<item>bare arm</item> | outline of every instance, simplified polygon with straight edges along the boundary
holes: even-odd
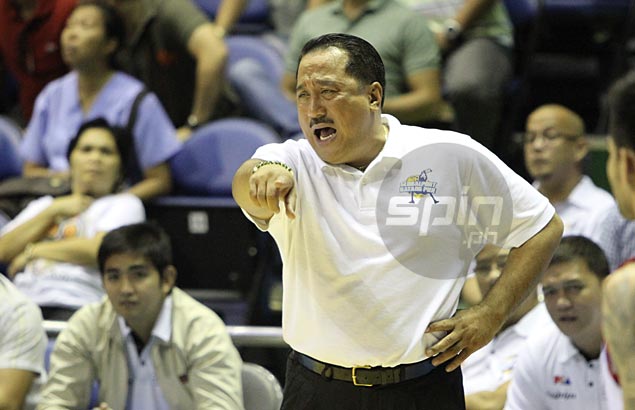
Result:
[[[19,410],[23,409],[26,396],[36,375],[35,373],[26,370],[12,369],[0,369],[0,410]]]
[[[284,201],[287,216],[291,218],[295,217],[295,182],[292,173],[280,165],[269,165],[261,167],[257,172],[252,174],[253,167],[262,161],[258,159],[251,159],[242,164],[234,176],[232,187],[232,193],[239,206],[256,219],[268,222],[274,214],[280,211],[280,200]]]
[[[225,79],[223,72],[228,53],[226,46],[216,27],[211,23],[205,23],[196,28],[188,40],[188,49],[191,54],[196,60],[196,76],[194,98],[191,114],[196,116],[201,123],[207,121],[213,112],[221,93]]]
[[[472,306],[477,304],[481,301],[483,297],[480,289],[478,285],[478,282],[475,276],[471,276],[473,277],[468,277],[465,283],[461,292],[461,297],[464,304],[468,306]]]
[[[223,0],[219,6],[216,14],[215,23],[218,26],[223,29],[223,35],[231,31],[231,30],[248,4],[247,0]]]
[[[507,396],[507,392],[510,382],[506,382],[500,386],[494,391],[484,391],[465,396],[466,410],[500,410],[504,408],[505,403]]]
[[[613,365],[617,368],[620,384],[623,390],[624,410],[635,410],[635,263],[630,263],[617,270],[606,278],[604,282],[602,313],[603,311],[603,333],[609,349]]]
[[[428,356],[439,355],[432,362],[437,366],[450,360],[445,370],[451,371],[457,368],[467,357],[490,341],[513,312],[535,288],[542,273],[548,265],[562,235],[563,225],[559,217],[555,214],[550,222],[539,232],[519,247],[511,250],[504,268],[498,280],[486,295],[481,303],[470,308],[460,311],[454,317],[430,324],[426,332],[449,332],[440,341],[425,351]]]
[[[65,178],[69,177],[69,171],[56,172],[51,170],[36,163],[28,161],[24,163],[22,172],[25,177],[51,176],[56,175]]]
[[[19,254],[23,252],[28,244],[37,242],[41,240],[53,224],[57,222],[58,218],[65,218],[71,216],[77,215],[87,209],[93,201],[91,197],[80,195],[70,195],[57,198],[45,209],[37,215],[14,228],[0,237],[0,261],[6,263],[10,262]]]
[[[441,97],[441,86],[440,73],[439,69],[433,68],[416,72],[408,76],[407,80],[409,91],[396,97],[386,98],[382,112],[396,116],[400,121],[413,124],[418,124],[439,118],[443,101]]]
[[[172,188],[172,178],[169,164],[165,163],[161,163],[144,171],[144,179],[139,182],[130,188],[128,192],[136,196],[142,200],[147,200],[159,196],[169,194]]]

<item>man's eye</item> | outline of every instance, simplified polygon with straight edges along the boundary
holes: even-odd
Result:
[[[547,288],[543,288],[543,292],[544,296],[553,296],[556,292],[556,290],[555,289]]]

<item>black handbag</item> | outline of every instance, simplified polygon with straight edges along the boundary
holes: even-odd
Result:
[[[14,177],[5,179],[0,182],[0,212],[3,212],[8,218],[12,219],[27,206],[30,201],[47,195],[56,196],[68,195],[71,192],[70,179],[56,176],[40,176],[38,177]]]

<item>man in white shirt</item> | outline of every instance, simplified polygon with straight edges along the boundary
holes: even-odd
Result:
[[[467,410],[502,408],[506,399],[508,386],[512,376],[512,371],[518,355],[524,349],[526,338],[553,325],[551,320],[543,303],[538,301],[537,294],[533,293],[517,308],[494,339],[467,359],[462,365],[463,379]],[[497,281],[505,265],[509,251],[487,244],[476,257],[475,276],[482,294],[485,295]]]
[[[523,140],[525,163],[527,170],[534,181],[534,186],[549,199],[564,223],[564,235],[583,235],[591,238],[600,225],[600,221],[614,204],[614,200],[609,193],[595,185],[589,177],[583,174],[583,161],[588,152],[588,143],[585,137],[585,127],[583,121],[579,115],[563,106],[554,104],[547,104],[539,107],[528,116]]]
[[[600,247],[589,239],[581,236],[570,236],[563,238],[553,257],[552,262],[541,280],[546,308],[558,328],[545,332],[540,332],[528,340],[524,351],[520,353],[515,366],[506,404],[505,410],[608,410],[600,367],[599,358],[602,347],[601,321],[602,281],[609,273],[608,263]]]
[[[560,239],[562,224],[548,201],[489,151],[466,135],[404,125],[391,115],[382,115],[385,84],[385,68],[377,50],[369,42],[349,34],[331,33],[307,41],[300,54],[295,88],[299,121],[306,138],[263,146],[239,168],[233,180],[233,194],[238,204],[259,228],[267,231],[275,238],[283,258],[283,331],[285,341],[293,348],[288,365],[282,409],[331,410],[336,402],[338,410],[464,409],[460,365],[468,356],[490,341],[513,311],[530,292]],[[475,255],[487,242],[512,248],[504,272],[479,305],[455,313],[464,278]]]

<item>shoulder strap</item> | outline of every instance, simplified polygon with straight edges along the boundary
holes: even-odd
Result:
[[[134,100],[132,104],[127,125],[125,127],[127,132],[131,135],[133,135],[133,130],[136,120],[138,113],[138,109],[140,104],[143,99],[150,91],[144,87],[137,95]]]
[[[150,91],[144,87],[137,95],[133,101],[130,111],[129,118],[125,128],[127,135],[129,135],[132,141],[127,168],[127,178],[128,182],[137,182],[143,178],[143,172],[141,168],[140,163],[137,157],[138,150],[136,146],[137,140],[134,136],[134,127],[138,114],[138,109],[140,104],[144,98]]]

